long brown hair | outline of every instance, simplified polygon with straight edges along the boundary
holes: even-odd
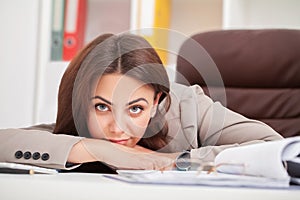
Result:
[[[139,36],[131,34],[122,34],[118,35],[108,34],[102,34],[84,47],[70,63],[63,76],[60,84],[58,96],[58,109],[54,133],[90,137],[90,135],[87,124],[88,109],[92,92],[95,87],[97,82],[102,75],[114,73],[124,74],[149,85],[154,88],[155,94],[162,93],[159,100],[159,104],[163,104],[165,106],[159,106],[155,116],[151,119],[144,136],[137,144],[153,150],[158,150],[167,144],[169,138],[167,138],[168,126],[164,119],[164,115],[169,108],[170,103],[169,88],[169,81],[167,73],[158,55],[151,45],[143,38]]]

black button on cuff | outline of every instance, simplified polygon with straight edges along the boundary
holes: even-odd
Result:
[[[49,159],[50,157],[48,153],[43,153],[42,156],[42,160],[45,161]]]
[[[23,156],[24,156],[24,159],[30,159],[31,158],[31,154],[28,150],[27,152],[25,152]]]
[[[35,152],[35,154],[34,152],[32,157],[34,160],[38,160],[41,156],[39,152]]]
[[[15,152],[15,156],[18,160],[19,159],[23,157],[23,152],[19,150],[20,151]]]

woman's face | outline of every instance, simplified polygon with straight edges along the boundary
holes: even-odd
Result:
[[[97,85],[94,94],[92,94],[89,110],[88,127],[92,137],[95,138],[108,140],[112,142],[132,147],[134,147],[143,136],[151,118],[155,114],[159,96],[155,99],[155,92],[152,87],[125,75],[119,74],[110,74],[102,76]]]

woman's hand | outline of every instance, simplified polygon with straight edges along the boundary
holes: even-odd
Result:
[[[138,145],[137,145],[133,148],[140,152],[150,153],[157,154],[157,155],[167,157],[173,160],[174,161],[177,157],[178,155],[182,153],[183,152],[169,153],[162,153],[154,151]]]
[[[108,141],[95,139],[90,139],[84,138],[78,143],[73,147],[70,153],[68,161],[75,163],[81,163],[85,162],[100,161],[105,163],[118,169],[129,169],[162,170],[169,170],[173,168],[174,163],[175,155],[171,154],[157,153],[159,152],[152,151],[139,146],[132,148],[123,145],[112,143]]]

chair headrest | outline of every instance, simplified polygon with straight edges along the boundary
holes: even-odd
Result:
[[[191,38],[204,47],[215,63],[222,77],[225,86],[240,87],[253,87],[257,88],[266,87],[271,88],[300,87],[300,30],[282,29],[262,29],[260,30],[223,30],[200,33],[192,36]],[[178,56],[176,70],[180,75],[176,75],[175,81],[180,83],[189,84],[180,76],[184,76],[190,84],[206,85],[203,78],[191,64],[185,58]],[[183,55],[187,52],[192,52],[193,56],[199,56],[191,47],[187,41],[182,44],[178,54]],[[200,62],[196,67],[202,66]]]

